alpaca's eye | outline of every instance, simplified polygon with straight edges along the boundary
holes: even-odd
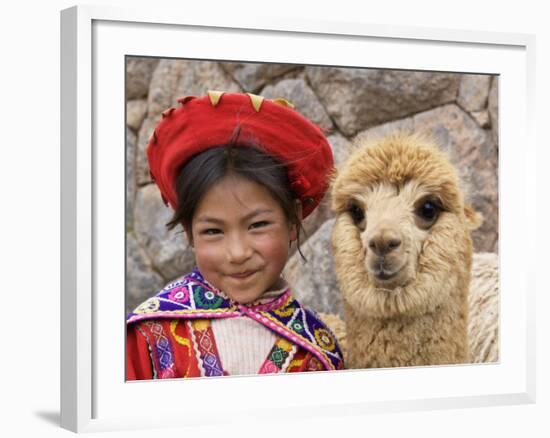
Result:
[[[424,219],[429,220],[433,220],[435,217],[437,213],[437,209],[435,205],[430,201],[426,201],[421,207],[419,211],[420,214]]]
[[[441,208],[438,203],[431,200],[425,200],[419,204],[417,208],[415,213],[419,220],[418,223],[420,227],[426,229],[432,226],[438,218],[441,211]]]
[[[365,215],[363,209],[362,209],[358,206],[355,204],[351,204],[349,208],[349,211],[353,220],[356,225],[359,225],[365,219]]]

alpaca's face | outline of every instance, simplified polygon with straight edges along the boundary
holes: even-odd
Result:
[[[442,211],[441,201],[436,193],[432,193],[412,180],[400,187],[389,184],[379,184],[367,188],[349,198],[349,216],[357,230],[362,251],[361,258],[371,281],[376,287],[391,289],[409,284],[416,278],[417,268],[423,247],[430,234],[430,230],[440,218]],[[447,223],[451,218],[444,219]]]
[[[480,217],[465,203],[454,168],[443,154],[433,147],[415,144],[415,139],[396,137],[371,147],[357,150],[339,171],[332,184],[332,205],[337,215],[332,236],[336,271],[345,303],[372,316],[390,317],[407,314],[411,315],[434,310],[468,281],[472,250],[470,231],[479,225]]]

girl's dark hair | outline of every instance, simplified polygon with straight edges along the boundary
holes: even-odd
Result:
[[[262,151],[258,145],[251,146],[247,145],[230,144],[210,148],[205,151],[194,156],[181,168],[175,181],[175,189],[178,199],[177,207],[171,219],[166,225],[170,230],[180,224],[186,229],[191,230],[193,216],[200,201],[207,191],[226,176],[231,175],[241,176],[264,186],[281,206],[289,222],[297,225],[297,247],[301,256],[305,261],[305,258],[300,250],[299,240],[301,225],[301,221],[297,211],[296,198],[290,188],[286,166],[270,155]]]

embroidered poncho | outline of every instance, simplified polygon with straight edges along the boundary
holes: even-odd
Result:
[[[210,376],[227,375],[220,361],[210,321],[215,318],[249,317],[275,333],[277,339],[258,373],[290,372],[316,370],[337,370],[343,368],[343,356],[334,335],[314,312],[304,307],[292,297],[290,289],[286,288],[277,298],[257,304],[242,305],[233,301],[206,281],[196,268],[189,274],[169,284],[155,296],[145,301],[128,316],[127,357],[127,380],[141,379]]]

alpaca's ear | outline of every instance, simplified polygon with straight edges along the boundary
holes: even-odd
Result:
[[[465,204],[464,209],[466,220],[467,225],[470,230],[474,230],[480,227],[483,222],[483,216],[479,213],[474,210],[469,204]]]

